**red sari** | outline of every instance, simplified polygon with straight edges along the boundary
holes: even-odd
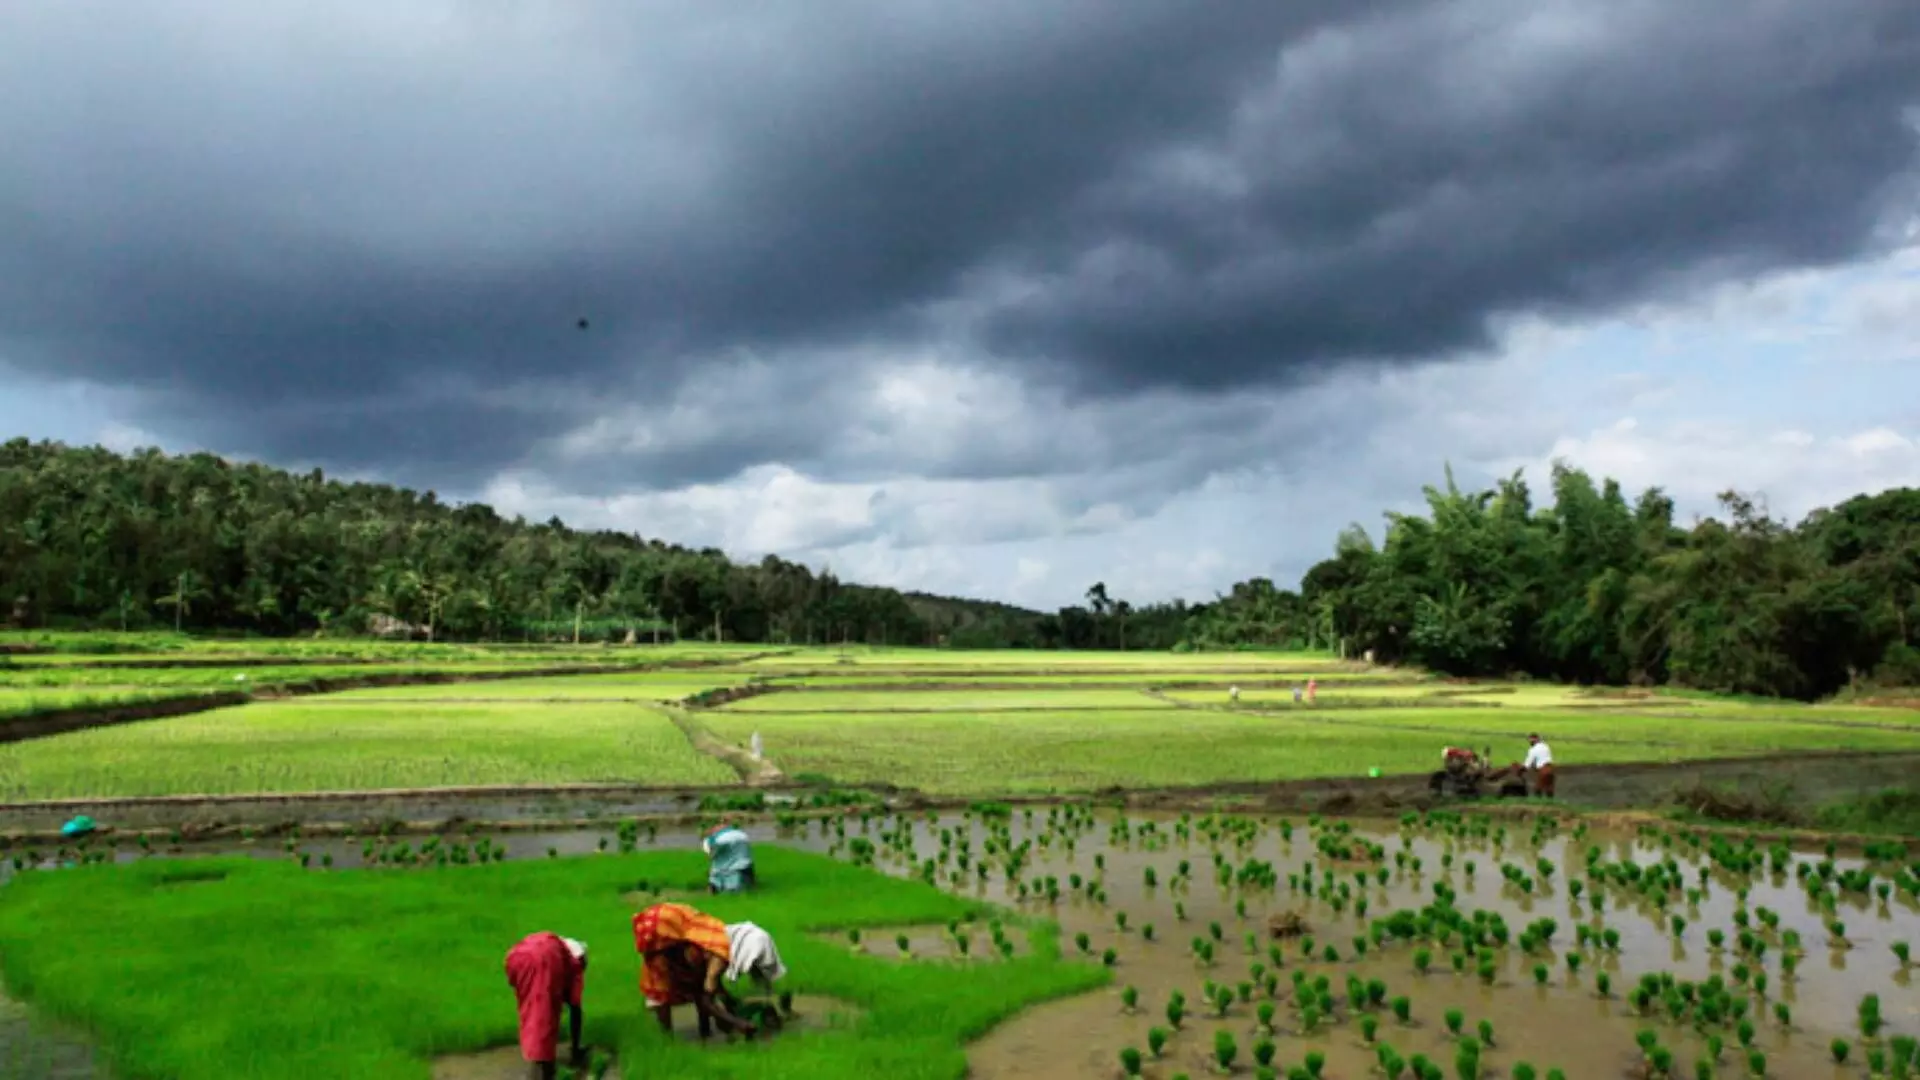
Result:
[[[716,957],[724,962],[731,958],[731,945],[723,921],[684,905],[660,902],[636,914],[633,923],[636,949],[644,959],[640,980],[642,994],[651,1006],[670,1006],[692,1002],[701,981],[668,954],[683,945],[692,945],[707,957]]]
[[[585,962],[576,958],[561,937],[549,932],[539,932],[524,938],[505,955],[505,972],[518,1002],[520,1042],[524,1059],[530,1062],[552,1062],[556,1060],[559,1031],[559,1013],[562,1003],[580,1007],[583,991]]]

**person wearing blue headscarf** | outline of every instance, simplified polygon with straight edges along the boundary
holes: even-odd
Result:
[[[746,833],[729,820],[723,819],[715,828],[707,833],[702,842],[703,850],[710,860],[709,879],[710,892],[717,894],[744,891],[753,887],[755,883],[750,841]]]

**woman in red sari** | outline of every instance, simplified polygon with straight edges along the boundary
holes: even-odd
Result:
[[[753,1025],[732,1014],[719,999],[720,980],[730,964],[731,944],[723,921],[682,904],[656,903],[633,916],[635,947],[642,957],[641,991],[664,1031],[671,1031],[671,1010],[674,1005],[695,1004],[701,1037],[710,1035],[712,1019],[719,1019],[724,1030],[737,1031],[750,1037],[756,1032]]]
[[[505,956],[505,976],[516,996],[519,1013],[521,1050],[535,1080],[553,1080],[556,1074],[560,1011],[564,1005],[569,1011],[572,1061],[576,1067],[585,1064],[581,1040],[583,981],[587,962],[585,944],[545,931],[522,938]]]

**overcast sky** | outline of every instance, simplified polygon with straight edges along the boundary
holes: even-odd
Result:
[[[824,565],[852,579],[1055,607],[1099,580],[1132,601],[1205,596],[1256,573],[1293,583],[1350,520],[1377,530],[1383,508],[1412,508],[1449,460],[1465,482],[1565,459],[1705,512],[1723,487],[1760,492],[1782,516],[1920,478],[1920,5],[1910,0],[1247,0],[802,0],[738,6],[643,1],[67,2],[10,6],[0,61],[0,434],[202,450],[409,484],[514,512]]]

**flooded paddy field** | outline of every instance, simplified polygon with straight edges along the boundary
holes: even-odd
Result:
[[[1004,909],[1008,933],[985,921],[867,926],[857,944],[844,931],[809,936],[899,966],[979,968],[1031,953],[1023,921],[1056,922],[1061,953],[1112,973],[1111,987],[1024,1009],[967,1047],[970,1077],[1117,1078],[1139,1053],[1138,1074],[1155,1080],[1225,1074],[1349,1078],[1418,1075],[1416,1057],[1447,1078],[1705,1076],[1894,1077],[1920,1026],[1920,996],[1904,947],[1920,939],[1920,861],[1899,842],[1880,842],[1862,856],[1759,842],[1667,824],[1622,830],[1568,820],[1437,813],[1382,820],[1244,813],[1155,813],[1078,805],[979,806],[970,810],[864,811],[757,819],[748,826],[758,842],[828,854]],[[491,834],[479,826],[438,837],[290,837],[180,846],[175,854],[241,853],[338,871],[367,866],[446,866],[499,860],[620,859],[633,852],[697,848],[696,829],[608,823],[604,827]],[[167,857],[125,842],[95,842],[66,856],[131,862]],[[654,894],[698,898],[698,872],[643,883]],[[499,1056],[446,1075],[488,1077]],[[768,901],[781,892],[778,878],[764,882]]]

